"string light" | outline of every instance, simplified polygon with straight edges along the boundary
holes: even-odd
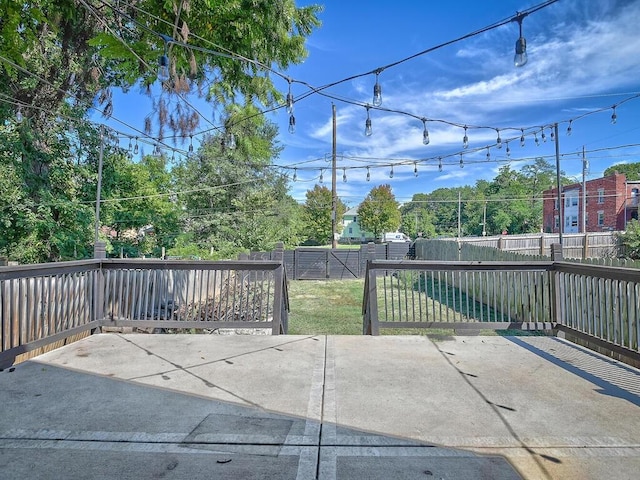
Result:
[[[460,157],[459,164],[460,168],[464,168],[464,162],[462,153],[460,153]]]
[[[551,142],[554,142],[555,140],[555,135],[554,130],[551,130],[550,134],[550,138]]]
[[[372,124],[369,113],[370,107],[369,105],[366,105],[367,119],[366,117],[365,128],[365,132],[364,132],[366,136],[371,136],[372,134]]]
[[[442,173],[443,167],[442,162],[442,158],[440,157],[438,157],[439,163],[438,168],[440,173],[441,171]]]
[[[423,126],[423,143],[424,145],[428,145],[430,142],[429,133],[427,127],[427,120],[426,118],[422,118]]]
[[[188,156],[190,157],[192,156],[194,151],[193,140],[193,135],[190,135],[190,144],[188,148]],[[137,148],[137,143],[136,145],[136,150]]]
[[[498,149],[501,149],[502,147],[502,140],[501,138],[499,129],[496,129],[497,134],[496,145]]]
[[[133,153],[137,155],[139,151],[138,138],[139,137],[135,137],[135,143]]]
[[[291,90],[291,79],[288,79],[288,92],[286,98],[286,110],[289,115],[293,115],[294,101],[293,96]]]
[[[346,184],[347,181],[346,168],[343,168],[343,182],[345,182]]]
[[[521,133],[520,142],[521,147],[523,147],[525,146],[525,142],[524,129],[521,129]]]
[[[297,168],[294,168],[294,172],[292,180],[294,181],[292,182],[296,182],[297,180]]]
[[[510,157],[511,152],[508,140],[506,143],[506,154],[507,158],[511,158]]]
[[[544,129],[544,126],[541,131],[542,133],[541,132],[541,137],[543,142],[546,143],[547,139]]]
[[[614,105],[613,107],[612,105],[613,112],[611,116],[611,124],[616,124],[617,122],[617,116],[616,109],[616,105]]]
[[[382,71],[382,69],[379,69],[375,71],[376,79],[373,92],[373,100],[372,102],[375,107],[377,107],[381,106],[382,102],[382,94],[381,87],[379,83],[379,75]]]
[[[572,120],[570,120],[567,129],[566,134],[567,136],[571,136],[572,132]]]
[[[128,151],[131,152],[133,148],[132,142],[132,138],[130,136],[129,138]]]
[[[296,130],[296,123],[295,118],[293,114],[291,114],[289,118],[289,123],[288,130],[290,134],[294,134]]]
[[[490,161],[491,157],[490,151],[490,147],[488,146],[487,145],[487,149],[486,160],[489,161]]]
[[[469,145],[468,137],[467,132],[467,127],[465,124],[464,128],[463,147],[465,149],[467,149]]]
[[[394,171],[393,166],[392,164],[390,170],[389,174],[389,178],[393,178],[394,176]]]
[[[418,173],[417,162],[414,162],[414,176],[417,177],[418,177]]]
[[[539,146],[540,144],[540,142],[536,132],[534,132],[534,141],[536,146]]]
[[[319,183],[323,184],[323,169],[321,169],[320,172]]]
[[[168,56],[168,45],[173,39],[165,35],[160,35],[164,42],[164,51],[163,55],[159,59],[157,76],[158,80],[162,83],[169,80],[170,76],[170,72],[169,67],[170,64]]]
[[[367,166],[367,168],[366,181],[369,182],[371,178],[370,171],[370,167]]]
[[[516,19],[519,25],[519,37],[515,45],[515,50],[514,63],[516,67],[521,67],[526,64],[528,59],[526,51],[526,41],[522,34],[522,21],[525,15],[519,14]]]

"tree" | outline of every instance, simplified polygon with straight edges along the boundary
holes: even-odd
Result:
[[[401,215],[398,202],[396,201],[391,189],[391,185],[384,184],[372,189],[364,200],[359,206],[357,212],[362,229],[373,232],[375,237],[379,238],[382,233],[389,231],[396,231],[399,227],[401,223]]]
[[[636,163],[621,164],[617,164],[610,167],[605,170],[603,175],[606,177],[612,175],[617,172],[617,173],[624,174],[629,181],[635,181],[640,180],[640,162],[634,162]]]
[[[332,238],[332,192],[325,186],[315,185],[313,189],[306,192],[306,201],[303,207],[303,214],[304,230],[308,240],[319,245],[324,245],[331,242]],[[341,200],[337,198],[336,213],[336,223],[339,233],[342,228],[342,220],[347,208]]]
[[[202,252],[212,252],[216,258],[227,258],[241,251],[271,249],[278,240],[290,244],[298,241],[300,224],[287,192],[286,178],[268,166],[278,155],[281,149],[274,143],[278,128],[261,115],[257,115],[256,108],[250,105],[238,106],[228,110],[228,117],[232,123],[236,117],[251,119],[235,125],[237,145],[233,150],[223,142],[224,137],[220,132],[208,137],[196,154],[186,159],[174,169],[177,190],[184,192],[179,195],[179,201],[184,207],[183,230]]]
[[[616,233],[622,245],[625,258],[628,258],[636,260],[640,259],[640,221],[633,219],[627,223],[625,231]]]

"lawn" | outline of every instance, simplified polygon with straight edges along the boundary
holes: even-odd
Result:
[[[362,335],[363,326],[362,315],[362,302],[364,287],[364,279],[354,279],[352,280],[304,280],[290,281],[288,289],[290,306],[288,333],[302,335]],[[383,329],[379,332],[383,335],[426,335],[437,338],[456,334],[453,329],[410,329]],[[483,330],[479,334],[486,335],[533,335],[533,332],[506,330],[499,331]],[[460,331],[459,335],[471,332]]]

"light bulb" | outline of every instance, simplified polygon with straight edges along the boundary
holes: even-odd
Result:
[[[497,131],[497,135],[496,144],[497,148],[500,149],[502,148],[502,141],[499,130],[495,130]]]
[[[296,127],[295,122],[296,124],[294,115],[290,115],[289,122],[288,132],[292,134],[295,133]]]
[[[506,155],[509,159],[511,152],[510,147],[508,142],[506,142]]]
[[[526,51],[526,41],[522,34],[522,24],[523,16],[518,16],[517,20],[519,24],[519,37],[515,45],[515,50],[514,63],[516,67],[521,67],[526,64],[528,59]]]
[[[536,133],[534,131],[534,139],[536,146],[539,146],[540,144],[539,138],[538,138]]]
[[[169,71],[169,61],[168,56],[165,54],[160,57],[159,62],[157,77],[160,82],[164,82],[169,80],[170,76]]]
[[[393,178],[394,174],[393,164],[390,169],[389,176],[389,178]]]
[[[426,123],[426,119],[422,119],[423,123],[423,143],[424,145],[428,145],[430,142],[429,134]]]
[[[343,182],[345,182],[346,184],[347,180],[346,170],[344,167],[343,170]]]
[[[133,152],[134,154],[138,154],[139,150],[138,139],[138,137],[135,137],[135,143]]]
[[[321,183],[322,185],[323,181],[323,170],[321,170],[319,179],[319,183]]]
[[[555,134],[553,130],[552,130],[550,134],[550,139],[553,143],[555,140]]]
[[[440,156],[439,159],[439,164],[438,166],[439,172],[442,172],[443,168],[442,162],[442,158]]]
[[[377,107],[381,106],[382,102],[382,97],[381,88],[376,75],[376,82],[374,86],[373,101],[372,100],[373,105]]]
[[[611,116],[611,124],[616,124],[617,122],[617,117],[616,108],[617,107],[613,106],[613,112]]]
[[[463,146],[464,149],[467,149],[469,145],[467,133],[467,126],[465,126],[464,129]]]
[[[371,136],[372,134],[372,128],[371,119],[369,118],[367,118],[365,124],[365,135],[367,136]]]
[[[514,58],[514,63],[516,67],[522,67],[527,63],[528,59],[526,51],[526,42],[525,38],[521,37],[517,40],[515,50],[516,52]]]
[[[286,111],[290,116],[293,112],[294,101],[293,96],[291,92],[291,81],[289,81],[289,89],[286,98]]]
[[[542,141],[546,143],[547,139],[546,135],[544,131],[544,130],[543,128],[541,135]]]
[[[414,176],[417,177],[418,177],[418,175],[417,162],[414,162]]]
[[[490,153],[490,149],[491,148],[487,147],[487,151],[486,158],[487,161],[490,161],[491,157]]]
[[[464,168],[464,163],[462,154],[460,154],[460,159],[459,164],[460,168]]]
[[[525,145],[525,138],[524,133],[522,128],[521,131],[522,133],[520,139],[520,143],[521,147],[524,147]]]
[[[130,139],[129,137],[128,151],[131,152],[133,148],[132,141],[131,137]]]
[[[297,180],[297,168],[294,168],[293,181],[294,182],[298,181]]]
[[[21,106],[18,106],[18,108],[16,114],[16,121],[19,123],[23,121],[23,116]]]
[[[193,155],[194,150],[193,141],[193,136],[190,136],[190,144],[188,148],[188,155],[189,157]]]
[[[236,148],[236,142],[235,135],[231,132],[229,132],[227,136],[226,142],[226,146],[230,149],[232,149],[232,150]]]
[[[366,182],[370,181],[371,177],[370,175],[370,171],[369,167],[367,167]]]

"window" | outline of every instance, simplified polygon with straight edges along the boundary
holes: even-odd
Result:
[[[578,225],[578,220],[577,216],[573,215],[575,216],[571,216],[571,226],[573,227],[577,227]]]
[[[357,216],[354,216],[353,219],[353,223],[357,223]]]
[[[599,188],[598,191],[598,199],[597,203],[599,204],[603,204],[604,202],[604,188]]]
[[[349,232],[347,233],[352,234],[353,232],[353,231],[352,227],[349,227]]]
[[[565,206],[566,208],[578,206],[578,197],[577,192],[570,192],[572,193],[568,193],[565,197]]]
[[[597,213],[598,217],[598,221],[597,222],[598,226],[604,226],[604,211],[598,211]]]
[[[559,217],[558,215],[554,215],[554,228],[557,229],[558,229],[560,224],[559,221]]]

